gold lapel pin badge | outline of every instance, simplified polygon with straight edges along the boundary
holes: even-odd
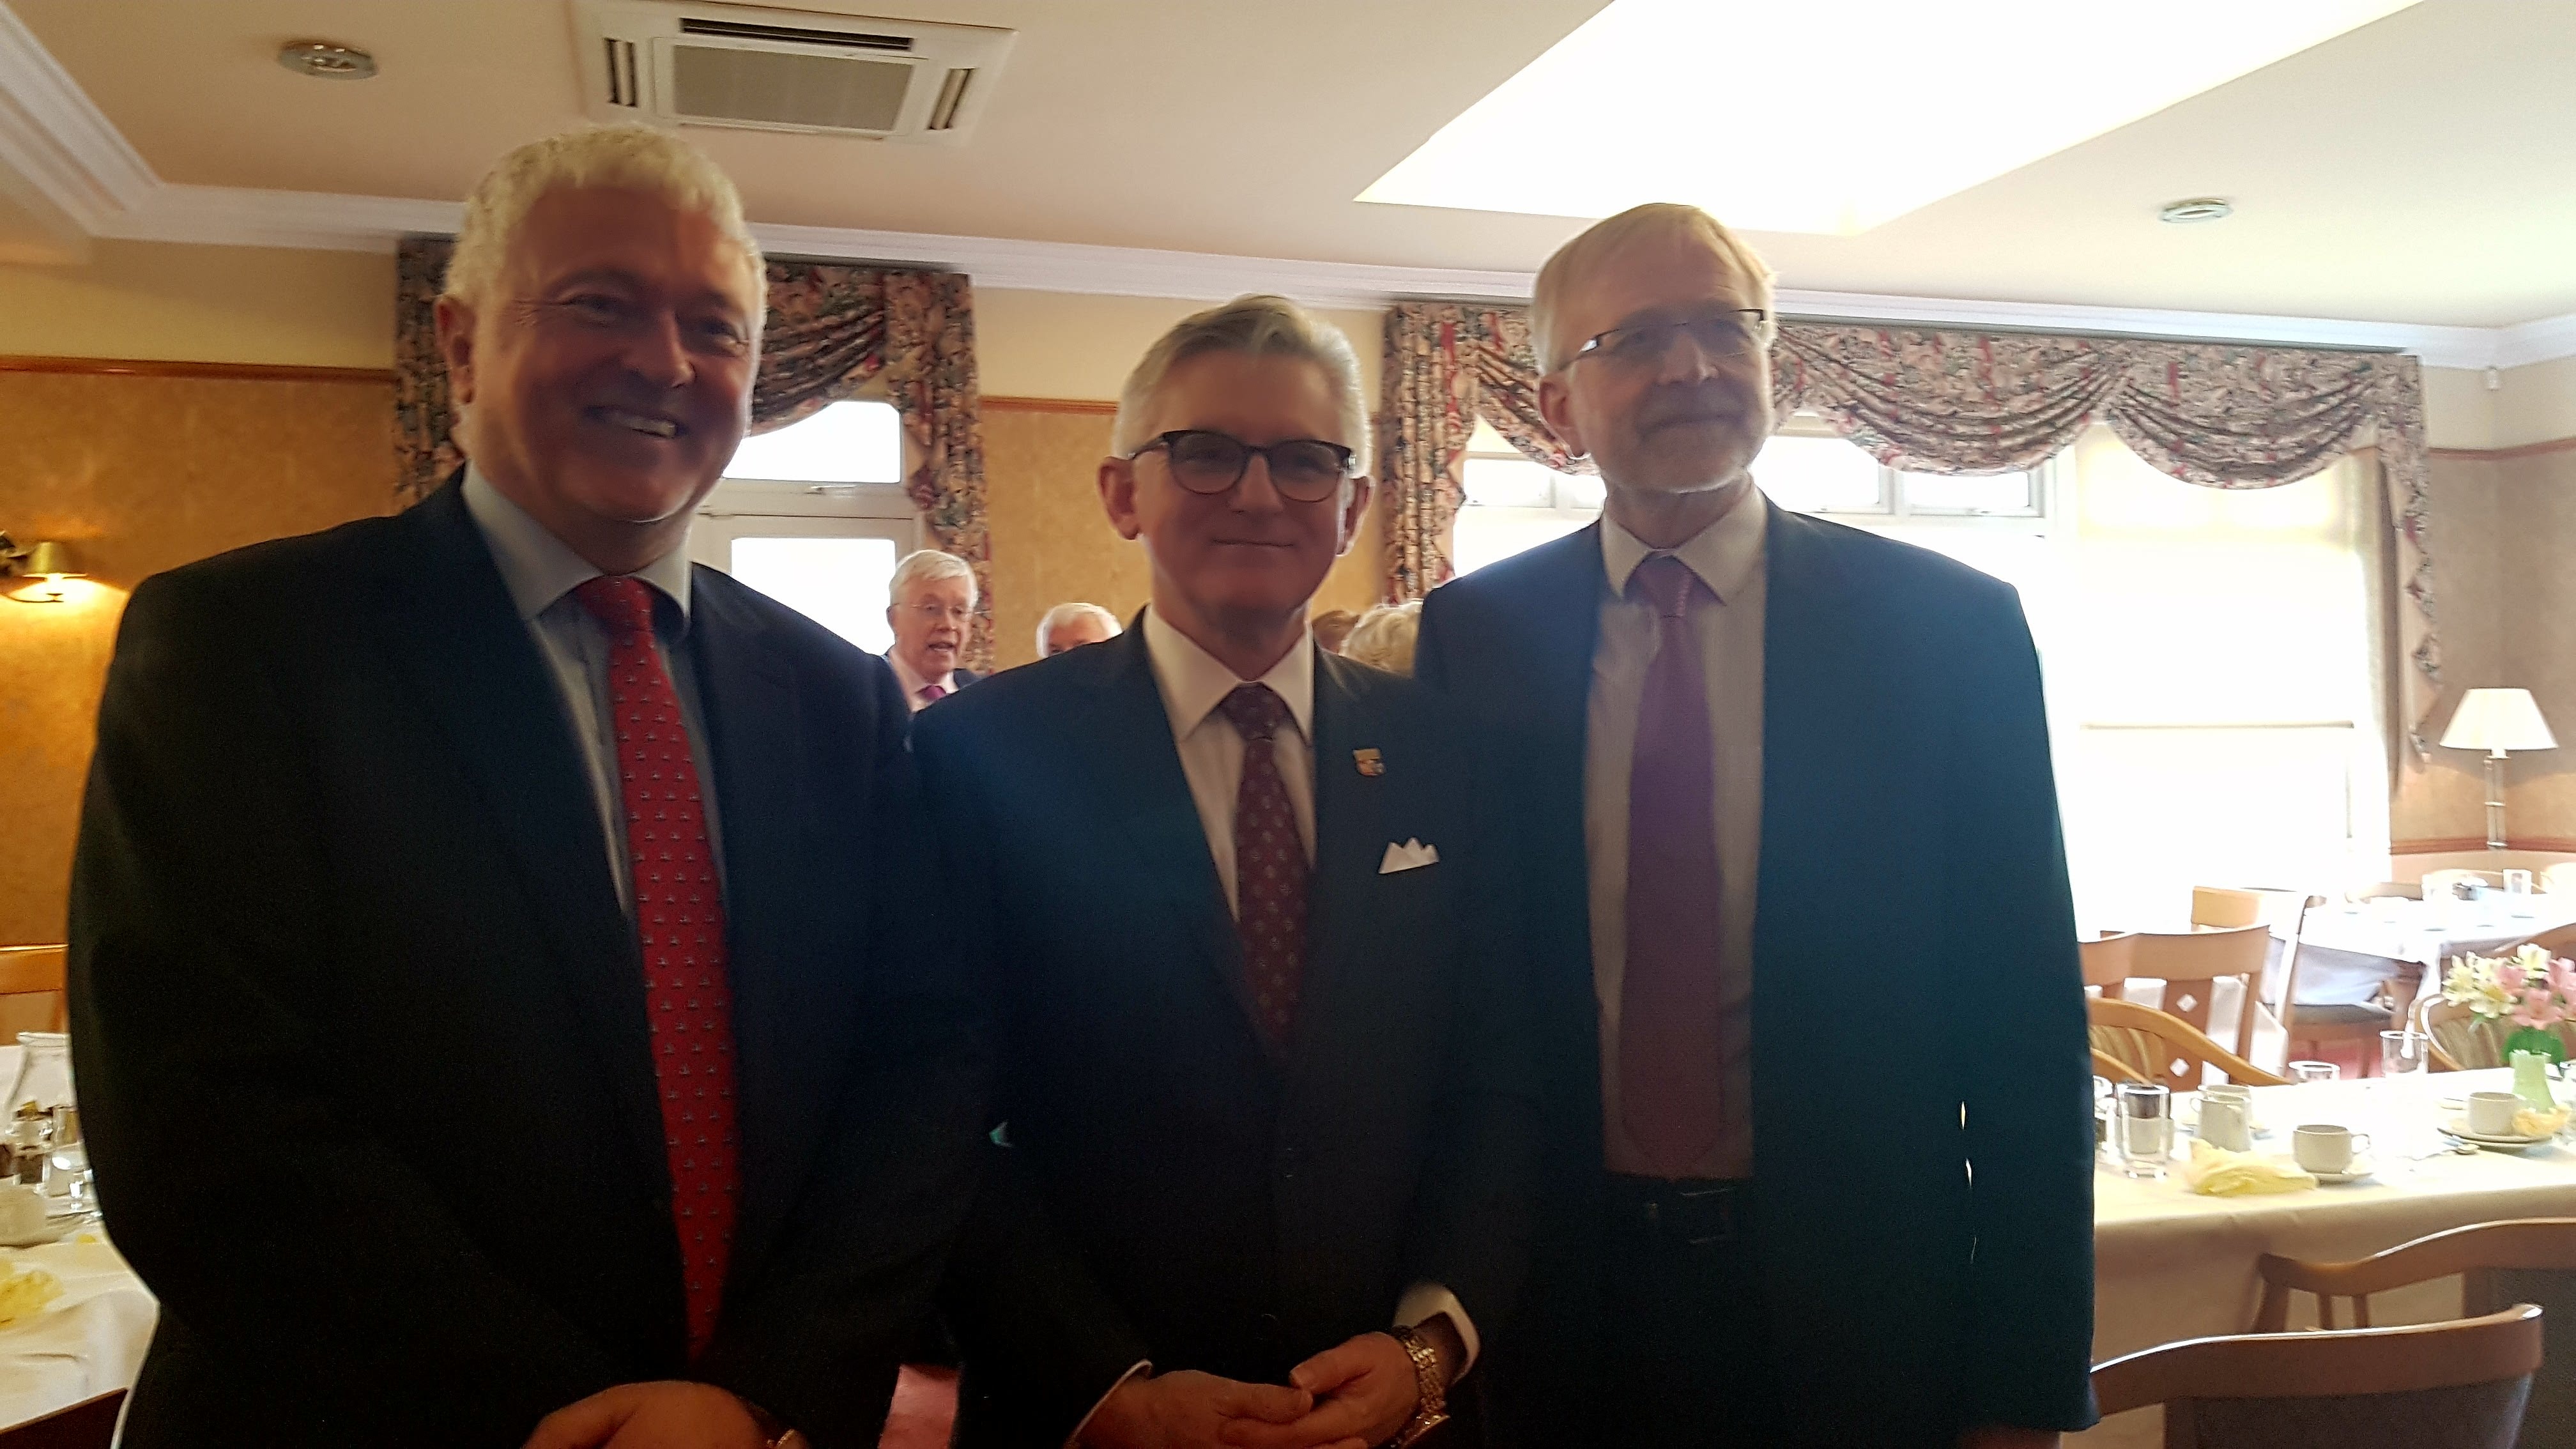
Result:
[[[1381,776],[1386,772],[1380,751],[1374,748],[1361,748],[1353,751],[1354,763],[1360,775],[1373,778]]]

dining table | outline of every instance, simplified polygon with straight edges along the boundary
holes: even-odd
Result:
[[[2439,1131],[2469,1091],[2509,1089],[2512,1072],[2500,1069],[2327,1081],[2253,1090],[2254,1151],[2289,1161],[2291,1130],[2303,1124],[2337,1124],[2370,1135],[2364,1179],[2273,1194],[2213,1198],[2189,1190],[2180,1171],[2189,1135],[2178,1130],[2173,1163],[2163,1178],[2132,1177],[2106,1149],[2095,1171],[2095,1363],[2176,1340],[2250,1332],[2261,1291],[2256,1261],[2265,1254],[2331,1262],[2358,1258],[2446,1229],[2505,1219],[2576,1215],[2576,1151],[2567,1134],[2518,1153],[2479,1150],[2463,1154]],[[2371,1298],[2374,1325],[2427,1322],[2459,1316],[2461,1283],[2453,1277]],[[2066,1440],[2068,1449],[2154,1449],[2162,1444],[2162,1411],[2151,1407],[2116,1416]],[[2292,1299],[2291,1326],[2315,1326],[2315,1301],[2302,1293]],[[2187,1121],[2195,1112],[2194,1094],[2183,1094],[2176,1111]],[[2557,1088],[2562,1098],[2576,1098],[2576,1082]]]

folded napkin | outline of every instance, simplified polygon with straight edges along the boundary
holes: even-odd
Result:
[[[2317,1178],[2300,1168],[2253,1153],[2228,1151],[2205,1140],[2193,1139],[2189,1159],[2182,1168],[2182,1177],[2189,1191],[2202,1195],[2230,1196],[2288,1192],[2316,1188]]]
[[[134,1382],[158,1314],[153,1298],[139,1287],[111,1288],[76,1302],[62,1302],[0,1330],[0,1413],[13,1422],[46,1414]]]
[[[2512,1123],[2512,1131],[2515,1135],[2527,1137],[2540,1137],[2554,1134],[2566,1125],[2570,1115],[2569,1109],[2561,1107],[2549,1112],[2526,1108],[2518,1111]]]

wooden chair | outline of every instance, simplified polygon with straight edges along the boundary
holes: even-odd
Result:
[[[2191,924],[2197,927],[2238,927],[2256,924],[2262,920],[2264,897],[2260,892],[2238,888],[2194,887],[2192,893]]]
[[[2368,1295],[2458,1275],[2463,1281],[2463,1312],[2469,1316],[2491,1314],[2518,1303],[2537,1303],[2557,1322],[2576,1314],[2576,1218],[2563,1217],[2486,1223],[2439,1232],[2352,1262],[2305,1262],[2267,1254],[2258,1259],[2257,1268],[2265,1286],[2252,1331],[2273,1334],[2286,1329],[2292,1293],[2305,1291],[2317,1299],[2319,1324],[2333,1329],[2336,1299],[2346,1300],[2351,1327],[2370,1328]],[[2556,1333],[2533,1383],[2522,1421],[2522,1445],[2576,1445],[2576,1339]]]
[[[2150,1084],[2150,1080],[2144,1071],[2096,1048],[2091,1053],[2094,1073],[2115,1083]]]
[[[2217,1044],[2193,1026],[2169,1014],[2129,1002],[2096,998],[2086,1001],[2091,1046],[2097,1057],[2108,1057],[2149,1082],[2159,1082],[2175,1091],[2198,1090],[2206,1067],[2216,1067],[2229,1081],[2251,1086],[2286,1085],[2286,1079],[2255,1067]]]
[[[2536,881],[2536,888],[2547,893],[2576,892],[2576,862],[2562,862],[2548,867],[2540,872]]]
[[[2509,954],[2523,944],[2540,946],[2554,956],[2576,955],[2576,923],[2538,933],[2513,948],[2507,948],[2495,954]]]
[[[0,1432],[0,1449],[110,1449],[127,1391],[119,1388]]]
[[[0,947],[0,998],[49,996],[50,1006],[45,1029],[55,1031],[67,1029],[65,978],[66,947],[59,945],[24,945]]]
[[[2270,929],[2259,921],[2246,925],[2181,933],[2137,932],[2133,946],[2132,978],[2155,978],[2164,982],[2160,1009],[2207,1035],[2217,981],[2234,978],[2244,986],[2235,1032],[2235,1046],[2240,1055],[2250,1046],[2258,1011],[2261,979],[2267,967],[2271,938]]]
[[[2102,995],[2111,999],[2122,999],[2125,982],[2133,971],[2136,933],[2106,933],[2095,940],[2078,941],[2083,983],[2087,988],[2098,988]]]
[[[2163,1404],[2165,1449],[2469,1449],[2514,1449],[2533,1375],[2542,1362],[2542,1309],[2526,1304],[2487,1316],[2418,1326],[2204,1338],[2165,1345],[2096,1365],[2091,1382],[2104,1415]]]

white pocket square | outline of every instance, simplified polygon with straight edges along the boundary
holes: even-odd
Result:
[[[1417,839],[1409,839],[1401,844],[1389,843],[1381,863],[1380,874],[1390,874],[1432,865],[1438,862],[1439,856],[1435,847],[1424,844]]]

